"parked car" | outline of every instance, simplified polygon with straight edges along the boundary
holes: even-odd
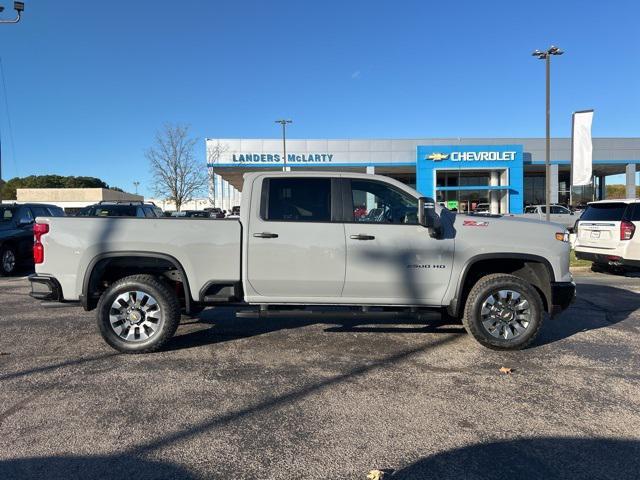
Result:
[[[558,204],[550,205],[550,221],[565,226],[569,231],[573,231],[575,222],[579,215],[576,214],[566,207]],[[521,216],[525,218],[529,218],[546,221],[546,205],[530,205],[525,207],[524,214],[516,215],[514,216]]]
[[[490,213],[490,207],[489,203],[478,203],[474,209],[473,208],[473,213]]]
[[[640,221],[640,200],[629,199],[631,200],[606,200],[589,203],[586,209],[576,224],[577,231],[576,236],[575,250],[577,258],[594,262],[595,267],[640,268],[640,237],[635,235],[636,228]]]
[[[33,263],[33,225],[36,217],[59,217],[64,216],[64,210],[54,205],[29,203],[25,204],[0,204],[0,275],[11,275],[21,263]]]
[[[224,218],[225,218],[225,214],[223,210],[221,208],[215,207],[208,207],[203,210],[209,212],[210,216],[210,217],[219,219]]]
[[[212,218],[210,212],[202,210],[188,210],[183,212],[185,217],[198,218]]]
[[[240,206],[233,206],[230,213],[232,215],[239,216],[240,214],[241,209]]]
[[[129,217],[152,218],[156,218],[164,216],[162,210],[153,203],[135,202],[121,202],[101,201],[99,203],[85,207],[78,212],[75,216],[90,217]]]
[[[242,215],[238,221],[208,222],[187,219],[179,223],[150,218],[140,221],[118,218],[118,228],[100,218],[46,218],[37,226],[36,243],[44,252],[44,259],[36,265],[36,274],[30,277],[34,298],[79,302],[88,310],[96,309],[99,329],[107,344],[122,352],[139,353],[157,350],[176,332],[182,308],[187,313],[208,306],[242,303],[274,308],[292,305],[333,305],[431,308],[461,319],[468,332],[485,347],[508,350],[526,347],[537,335],[545,315],[566,308],[574,298],[575,288],[569,268],[568,232],[552,223],[524,221],[514,217],[459,215],[435,206],[433,201],[397,180],[370,174],[317,172],[257,172],[244,175]],[[354,211],[364,197],[366,207],[374,212],[367,221],[354,221]]]

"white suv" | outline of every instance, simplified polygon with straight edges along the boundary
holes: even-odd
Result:
[[[593,261],[596,266],[601,265],[616,267],[640,267],[640,233],[635,235],[636,227],[640,225],[640,200],[628,199],[624,200],[606,200],[589,203],[586,209],[576,224],[576,239],[575,250],[577,258]]]

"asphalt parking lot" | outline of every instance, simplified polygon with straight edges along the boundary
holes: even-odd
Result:
[[[569,310],[545,324],[535,345],[525,351],[504,353],[483,349],[457,325],[444,325],[436,314],[419,319],[376,313],[367,316],[338,312],[310,315],[291,312],[275,318],[236,318],[231,308],[205,311],[198,320],[185,320],[166,351],[134,357],[115,353],[99,338],[93,315],[76,307],[43,309],[29,297],[25,278],[0,278],[0,478],[281,479],[364,479],[373,468],[394,470],[391,479],[638,478],[640,467],[640,278],[583,273],[577,275],[579,298]],[[498,371],[503,366],[514,370],[510,375]]]

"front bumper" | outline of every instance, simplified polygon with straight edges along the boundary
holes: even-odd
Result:
[[[55,301],[63,301],[62,290],[60,284],[55,278],[47,276],[42,276],[37,274],[33,274],[28,277],[30,282],[32,291],[30,292],[30,296],[38,300]]]
[[[575,282],[571,281],[572,282],[551,282],[551,289],[552,303],[551,314],[553,315],[565,310],[575,300],[576,294],[576,287]]]
[[[576,258],[583,260],[591,261],[598,264],[614,266],[631,267],[640,268],[640,261],[625,259],[617,255],[609,254],[603,254],[588,252],[584,252],[576,250]]]

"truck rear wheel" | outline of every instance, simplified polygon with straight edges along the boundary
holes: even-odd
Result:
[[[17,264],[17,255],[15,250],[11,245],[6,245],[0,249],[0,276],[7,276],[12,274],[15,272]]]
[[[126,277],[115,282],[102,294],[97,307],[97,321],[100,332],[105,341],[116,350],[125,353],[146,353],[158,350],[172,337],[176,330],[180,319],[180,305],[176,294],[164,283],[152,275],[141,274]]]
[[[509,274],[491,274],[481,278],[472,288],[467,298],[463,318],[463,324],[466,330],[480,343],[486,347],[498,350],[514,350],[524,348],[532,342],[537,335],[543,322],[544,308],[540,296],[534,287],[520,278]]]

